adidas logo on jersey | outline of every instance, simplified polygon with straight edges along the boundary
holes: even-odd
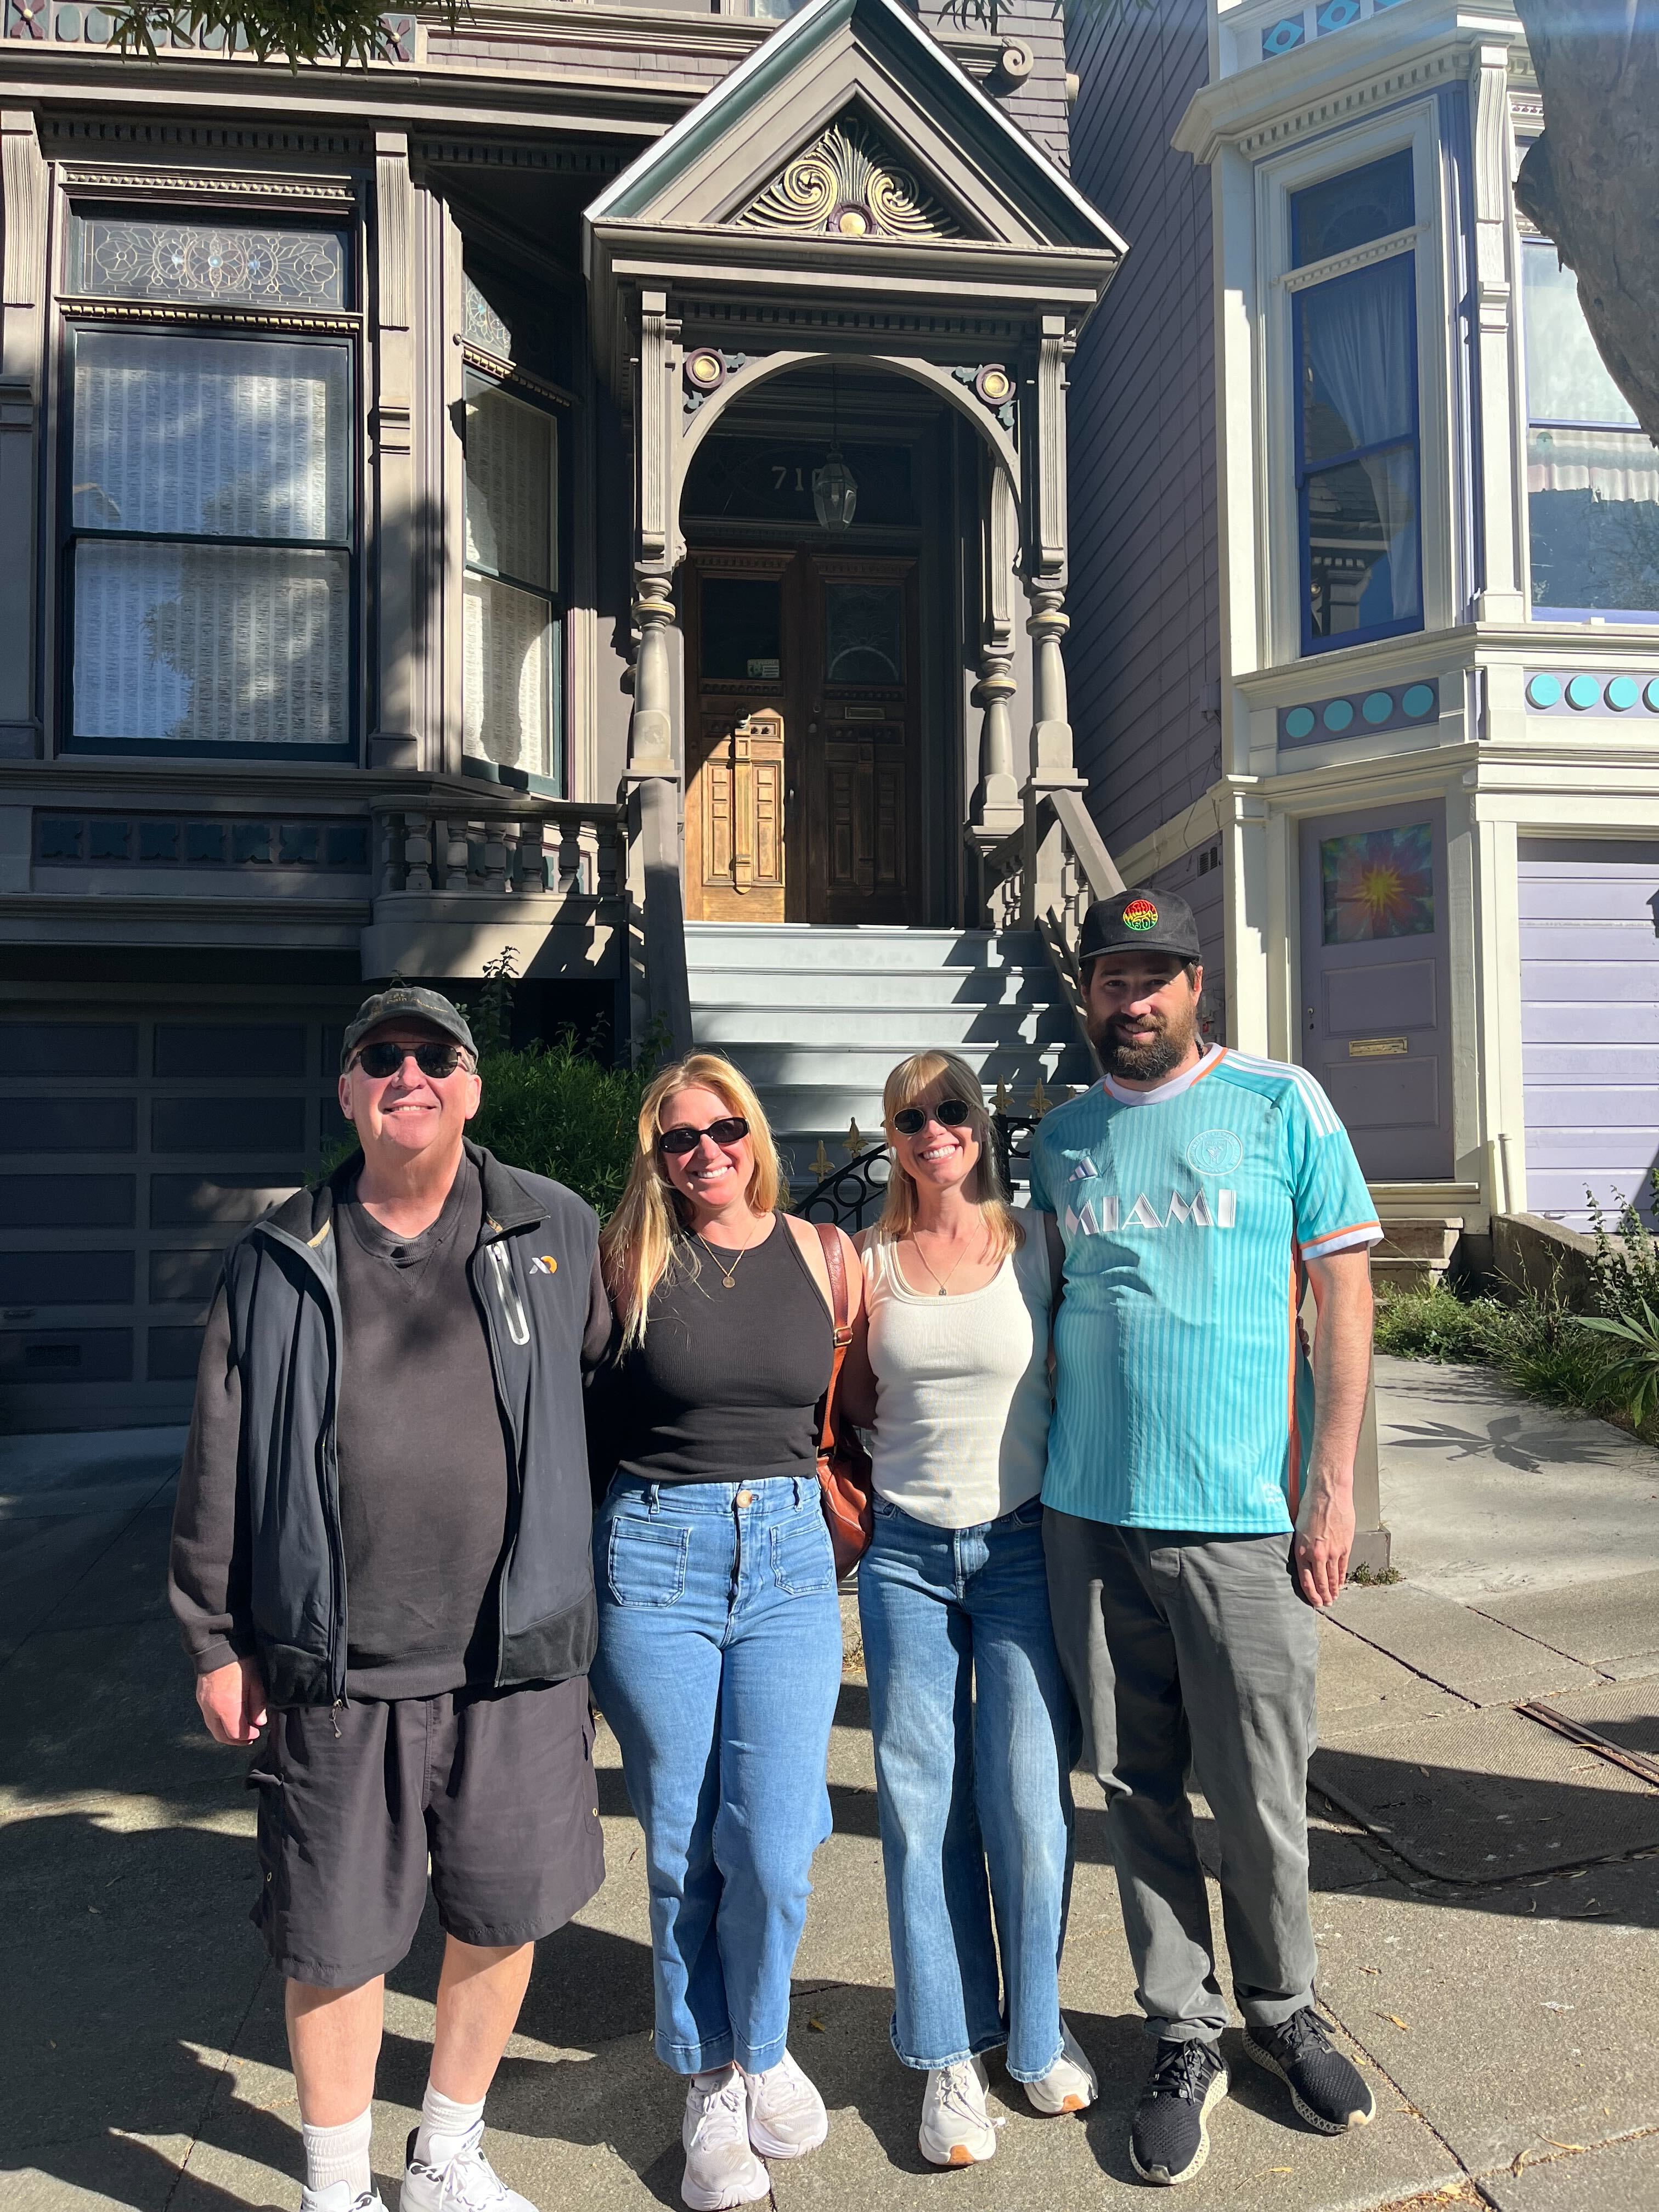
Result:
[[[1066,1208],[1062,1224],[1068,1233],[1091,1235],[1109,1234],[1133,1228],[1157,1231],[1180,1226],[1231,1229],[1236,1224],[1237,1192],[1223,1187],[1212,1195],[1201,1189],[1190,1200],[1171,1191],[1166,1208],[1162,1213],[1145,1193],[1139,1194],[1127,1209],[1117,1194],[1086,1201],[1080,1209]]]

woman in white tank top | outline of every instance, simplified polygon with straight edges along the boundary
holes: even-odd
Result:
[[[901,2061],[927,2074],[919,2140],[924,2156],[940,2166],[976,2162],[995,2151],[981,2053],[1006,2045],[1007,2070],[1040,2113],[1081,2111],[1096,2095],[1095,2074],[1060,2015],[1058,1972],[1071,1870],[1073,1811],[1069,1780],[1079,1724],[1050,1631],[1040,1500],[1051,1402],[1049,1250],[1036,1216],[1025,1231],[1002,1190],[981,1087],[969,1067],[953,1055],[930,1052],[905,1061],[889,1076],[883,1108],[893,1164],[883,1218],[861,1241],[868,1314],[867,1365],[854,1354],[842,1379],[849,1411],[872,1428],[874,1535],[858,1571],[860,1610],[869,1683],[896,2000],[891,2036]]]

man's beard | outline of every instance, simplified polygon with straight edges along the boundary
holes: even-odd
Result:
[[[1195,1011],[1174,1022],[1160,1016],[1149,1016],[1127,1025],[1120,1017],[1109,1018],[1104,1024],[1089,1025],[1090,1038],[1106,1074],[1134,1082],[1156,1082],[1173,1071],[1188,1053],[1195,1035]],[[1128,1042],[1119,1033],[1121,1027],[1142,1028],[1153,1025],[1157,1034],[1143,1042]]]

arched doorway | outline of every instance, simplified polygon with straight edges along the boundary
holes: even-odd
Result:
[[[952,409],[908,380],[866,369],[812,365],[775,377],[725,411],[688,469],[680,508],[686,549],[681,597],[686,672],[686,907],[690,920],[903,925],[929,919],[940,871],[929,836],[939,799],[957,802],[962,712],[950,684],[949,582],[957,567],[949,522],[960,441]],[[814,481],[835,447],[856,489],[850,522],[825,526],[815,507]]]

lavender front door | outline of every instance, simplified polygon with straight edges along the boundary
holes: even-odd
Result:
[[[1447,1180],[1454,1172],[1443,807],[1426,803],[1311,821],[1302,825],[1301,1060],[1322,1083],[1353,1142],[1362,1170],[1371,1182]]]

